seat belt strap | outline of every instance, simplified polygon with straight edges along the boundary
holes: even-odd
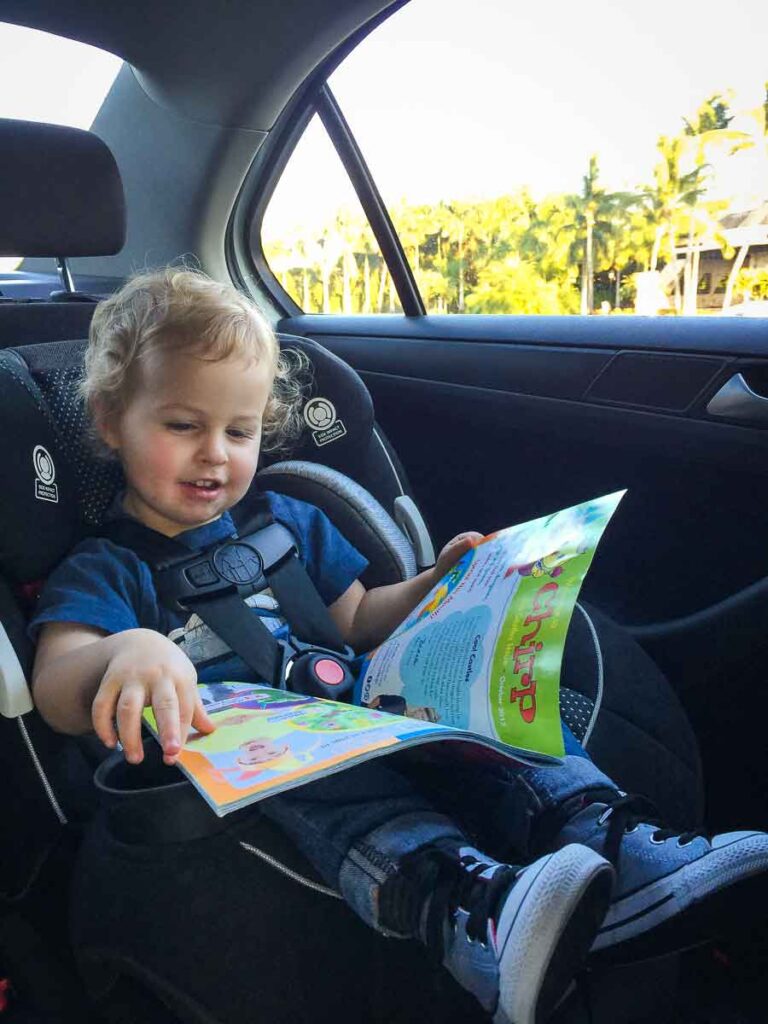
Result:
[[[268,584],[289,624],[292,632],[299,640],[343,653],[346,648],[342,637],[328,610],[308,576],[305,568],[294,555],[283,560],[265,573]]]
[[[189,602],[189,608],[256,673],[257,677],[266,681],[276,689],[283,686],[284,649],[272,634],[259,615],[255,614],[236,592],[229,592]]]
[[[259,616],[244,602],[248,593],[270,588],[290,629],[291,635],[301,645],[316,646],[349,658],[350,652],[306,570],[295,553],[295,542],[286,528],[274,521],[269,510],[261,508],[254,514],[235,521],[238,536],[222,540],[207,549],[196,552],[134,520],[124,519],[105,524],[101,532],[103,536],[131,549],[150,565],[159,599],[168,607],[187,609],[194,613],[262,678],[278,687],[282,686],[287,653],[285,644],[277,640]],[[228,574],[222,577],[216,563],[216,551],[239,545],[241,550],[254,546],[260,551],[262,583],[243,588]]]

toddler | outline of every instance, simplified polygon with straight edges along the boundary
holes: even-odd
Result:
[[[415,758],[380,759],[261,802],[259,808],[282,828],[364,921],[386,935],[415,938],[427,947],[500,1024],[530,1024],[545,1019],[590,948],[643,956],[704,938],[724,894],[730,906],[739,892],[752,899],[768,865],[768,835],[752,832],[706,838],[692,834],[677,836],[639,819],[636,801],[620,793],[565,729],[565,764],[492,773],[480,767],[444,788],[434,786]],[[298,413],[290,394],[290,376],[271,330],[250,301],[232,288],[185,269],[170,269],[135,278],[97,308],[92,323],[83,390],[98,438],[120,461],[126,483],[109,516],[131,518],[195,551],[234,534],[231,511],[253,482],[262,443],[284,437]],[[141,712],[153,706],[165,762],[173,765],[191,730],[213,731],[196,683],[253,679],[253,672],[233,655],[196,666],[167,635],[183,627],[185,616],[159,604],[149,567],[135,553],[100,537],[80,543],[49,578],[29,631],[38,644],[32,685],[39,710],[54,729],[77,735],[93,730],[109,748],[120,742],[129,763],[142,760]],[[346,642],[361,652],[383,641],[479,536],[465,533],[443,547],[435,567],[405,582],[366,590],[359,578],[367,563],[316,507],[276,494],[267,494],[274,517],[292,532],[305,565]],[[477,848],[464,823],[472,805],[501,793],[508,848],[520,850],[523,864],[503,863]]]

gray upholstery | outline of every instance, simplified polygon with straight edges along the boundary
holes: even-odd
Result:
[[[0,191],[0,254],[30,257],[58,257],[110,255],[121,250],[125,239],[125,206],[122,182],[115,160],[107,146],[94,134],[79,129],[0,118],[0,166],[2,170],[2,187]]]
[[[371,494],[349,477],[322,464],[304,461],[290,461],[273,464],[260,472],[259,480],[263,488],[278,491],[311,503],[321,508],[341,531],[368,559],[371,564],[363,579],[373,584],[392,583],[412,577],[416,572],[414,552],[406,538],[385,510]]]

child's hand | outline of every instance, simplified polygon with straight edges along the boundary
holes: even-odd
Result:
[[[165,764],[174,764],[192,726],[202,733],[211,733],[215,728],[204,709],[197,688],[197,673],[191,661],[178,647],[161,634],[148,630],[133,630],[110,660],[92,705],[92,722],[97,734],[108,747],[114,747],[119,739],[129,763],[139,763],[143,758],[141,734],[142,715],[145,707],[153,707]]]
[[[449,541],[442,549],[436,561],[433,571],[435,582],[443,577],[468,550],[483,539],[483,535],[475,531],[468,531],[458,535]]]

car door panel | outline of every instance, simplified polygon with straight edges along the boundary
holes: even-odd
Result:
[[[739,593],[768,574],[763,510],[768,493],[768,430],[717,419],[707,413],[708,400],[735,374],[742,371],[768,394],[768,340],[768,327],[758,322],[613,318],[431,317],[426,318],[306,316],[283,321],[280,329],[310,335],[356,367],[373,393],[377,416],[402,459],[438,541],[469,527],[488,530],[543,514],[594,495],[626,487],[629,491],[601,546],[585,592],[623,622],[645,626],[689,616]]]

